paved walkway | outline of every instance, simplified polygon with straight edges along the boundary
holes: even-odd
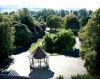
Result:
[[[24,76],[29,76],[33,78],[34,79],[56,79],[56,77],[60,76],[58,75],[63,75],[65,79],[70,79],[71,77],[71,75],[83,74],[87,73],[87,72],[84,66],[84,61],[80,58],[67,57],[63,55],[55,56],[50,56],[49,58],[49,62],[50,70],[34,71],[31,72],[29,66],[29,58],[27,56],[31,53],[27,52],[23,52],[23,53],[16,55],[12,55],[12,56],[14,59],[14,64],[10,66],[9,70],[10,69],[17,71],[19,75]],[[79,38],[76,38],[76,42],[77,42],[75,46],[75,47],[79,49],[80,45],[80,43],[78,39]]]
[[[10,66],[10,69],[12,69],[18,72],[18,74],[20,74],[22,76],[30,76],[34,78],[35,79],[50,79],[48,78],[56,79],[56,77],[60,76],[58,75],[63,75],[65,79],[68,79],[72,76],[70,75],[85,74],[86,72],[86,70],[84,66],[84,61],[80,58],[67,57],[63,55],[55,56],[50,56],[49,58],[49,62],[50,70],[44,71],[46,70],[42,71],[35,71],[31,72],[29,66],[29,60],[27,56],[29,55],[29,52],[25,52],[23,53],[22,53],[18,55],[13,56],[15,60],[14,59],[14,64]]]

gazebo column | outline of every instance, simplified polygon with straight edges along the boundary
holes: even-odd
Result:
[[[31,68],[31,61],[29,57],[30,68]]]
[[[46,58],[46,65],[48,68],[49,65],[49,61],[47,56]]]
[[[38,60],[38,69],[39,67],[39,58]]]
[[[47,62],[49,67],[49,58],[47,56]]]
[[[47,56],[46,58],[46,67],[47,65]]]
[[[32,65],[34,69],[34,58],[32,58]]]
[[[45,62],[45,57],[44,59],[44,64]]]
[[[41,58],[40,60],[40,69],[41,67]]]

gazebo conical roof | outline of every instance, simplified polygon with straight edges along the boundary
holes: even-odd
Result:
[[[46,53],[42,48],[38,46],[32,53],[32,55],[31,53],[29,57],[31,58],[40,59],[42,59],[48,57]]]

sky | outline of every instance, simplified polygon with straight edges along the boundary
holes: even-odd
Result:
[[[22,8],[26,7],[27,8],[45,8],[60,9],[66,9],[70,8],[79,9],[84,8],[94,10],[98,8],[99,6],[100,8],[100,0],[0,0],[0,6],[14,6]]]

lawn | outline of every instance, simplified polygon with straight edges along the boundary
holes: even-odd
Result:
[[[41,45],[44,39],[44,37],[42,38],[37,40],[37,42],[33,43],[30,48],[29,51],[31,53],[39,46]]]
[[[30,48],[29,51],[31,53],[39,46],[41,45],[44,40],[45,36],[42,38],[37,40],[37,42],[33,43]],[[66,30],[62,28],[58,28],[57,31],[57,32],[49,33],[46,34],[53,36],[56,34],[56,33],[60,31],[62,32]],[[60,54],[54,53],[52,54],[51,55],[55,56]]]

